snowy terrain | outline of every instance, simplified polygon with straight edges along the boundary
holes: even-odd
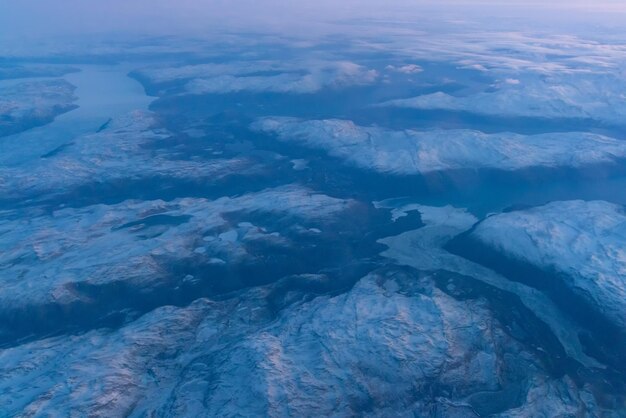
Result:
[[[148,68],[135,72],[135,76],[152,84],[163,86],[173,82],[185,82],[184,93],[191,94],[221,94],[245,91],[259,93],[266,92],[300,94],[309,94],[314,93],[324,88],[337,88],[372,84],[378,79],[379,75],[377,71],[348,61],[332,62],[302,62],[298,64],[272,61],[258,61],[254,62],[239,62],[224,64],[212,64],[184,65],[179,67],[159,68]],[[263,75],[257,75],[261,72],[268,73]]]
[[[166,141],[170,135],[166,130],[158,127],[154,118],[150,112],[137,111],[110,121],[99,132],[79,136],[34,160],[28,160],[16,166],[0,167],[0,194],[5,198],[17,198],[23,196],[31,196],[46,192],[47,196],[68,191],[96,180],[101,183],[119,180],[139,180],[157,177],[175,179],[189,179],[214,182],[232,175],[242,175],[258,173],[259,168],[248,158],[216,159],[204,162],[194,161],[187,158],[177,159],[149,147],[159,141]],[[10,160],[10,154],[2,157]]]
[[[507,256],[522,260],[543,269],[556,271],[564,275],[564,285],[581,295],[594,309],[602,313],[622,329],[626,329],[626,230],[626,215],[623,207],[603,201],[569,201],[565,202],[555,202],[536,208],[491,216],[480,223],[472,233],[472,237]]]
[[[171,201],[126,201],[116,205],[100,205],[56,210],[51,215],[35,211],[28,213],[28,221],[20,217],[21,210],[3,212],[0,224],[1,247],[0,266],[3,271],[0,295],[0,314],[6,317],[17,317],[19,312],[52,304],[56,306],[89,305],[103,301],[92,300],[94,289],[109,288],[112,283],[146,292],[165,286],[174,287],[186,281],[207,280],[206,277],[195,278],[185,273],[175,274],[176,266],[187,266],[186,271],[202,271],[204,267],[233,265],[255,261],[256,255],[248,253],[248,248],[264,243],[268,251],[290,247],[310,231],[297,223],[314,224],[318,229],[350,206],[350,202],[332,198],[297,187],[286,186],[233,198],[221,198],[215,201],[188,198]],[[264,213],[293,222],[292,228],[279,231],[269,231],[250,222],[230,223],[228,213]],[[4,325],[3,333],[11,333]]]
[[[253,129],[274,135],[282,141],[288,141],[311,148],[325,150],[330,156],[340,158],[350,164],[364,169],[401,175],[426,173],[437,171],[490,168],[504,170],[517,170],[530,167],[579,167],[591,164],[610,163],[626,156],[626,142],[599,135],[584,133],[555,133],[527,136],[510,133],[490,134],[469,130],[396,131],[378,127],[364,127],[347,120],[307,120],[271,117],[261,119],[253,124]]]
[[[281,283],[244,292],[237,298],[214,302],[202,298],[185,308],[163,307],[116,331],[92,331],[83,335],[47,339],[0,351],[0,397],[7,413],[28,414],[46,410],[71,410],[74,414],[98,417],[158,415],[198,416],[283,416],[297,414],[388,416],[417,413],[467,416],[473,413],[488,414],[502,412],[496,416],[546,416],[586,414],[590,410],[600,412],[587,389],[578,388],[570,378],[553,379],[542,372],[542,362],[509,337],[502,324],[491,316],[489,304],[479,298],[459,301],[434,287],[428,276],[414,276],[391,270],[365,276],[349,292],[336,296],[322,296],[306,302],[294,291],[279,314],[272,313]],[[448,387],[448,395],[427,394],[432,387]],[[502,411],[500,405],[511,402],[521,406]],[[319,279],[300,277],[301,282]],[[513,383],[517,389],[502,388]],[[606,416],[619,416],[606,410]]]
[[[50,122],[57,116],[76,108],[73,102],[77,99],[74,95],[74,86],[62,79],[53,79],[40,81],[21,81],[17,83],[0,84],[0,137],[16,133],[34,126],[42,125]]]
[[[622,77],[592,74],[585,76],[581,75],[571,76],[533,77],[509,78],[497,83],[486,91],[459,96],[438,92],[412,98],[391,100],[380,105],[384,106],[407,107],[407,108],[458,111],[494,116],[539,118],[546,119],[558,118],[591,119],[604,123],[623,126],[626,110],[625,97],[626,85]]]
[[[355,8],[342,4],[351,14],[346,19],[303,26],[287,35],[278,12],[266,32],[246,27],[242,33],[204,23],[194,36],[87,36],[61,42],[50,39],[28,47],[28,38],[12,43],[0,39],[0,417],[311,417],[625,417],[626,409],[626,140],[624,136],[626,40],[621,27],[579,26],[565,13],[559,25],[535,24],[470,14],[354,18]]]

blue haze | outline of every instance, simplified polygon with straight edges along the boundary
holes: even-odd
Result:
[[[31,1],[0,5],[0,367],[0,416],[189,417],[245,416],[620,417],[626,414],[626,131],[626,34],[619,23],[625,11],[619,2],[517,3],[463,1],[435,2],[321,2],[312,6],[297,2],[83,2],[64,0],[62,4]]]

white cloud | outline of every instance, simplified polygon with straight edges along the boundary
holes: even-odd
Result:
[[[385,68],[389,71],[397,72],[407,74],[414,74],[422,72],[423,70],[419,65],[413,64],[406,64],[408,65],[397,66],[389,65]]]
[[[99,34],[117,32],[170,34],[175,33],[193,33],[216,29],[221,30],[262,29],[281,34],[287,27],[292,34],[302,33],[304,28],[310,29],[320,23],[336,22],[344,19],[357,18],[385,19],[390,18],[411,19],[415,22],[420,21],[424,15],[440,16],[444,15],[452,19],[470,19],[499,16],[559,19],[559,15],[566,14],[569,20],[573,12],[581,16],[581,20],[590,19],[590,13],[626,13],[626,5],[621,1],[599,0],[593,2],[578,0],[512,2],[503,0],[397,0],[393,1],[375,0],[344,0],[340,2],[332,0],[305,1],[271,0],[110,0],[106,2],[98,0],[21,0],[17,1],[3,1],[0,14],[0,36],[31,37],[40,38],[51,35]],[[557,9],[564,13],[545,14],[546,9]]]

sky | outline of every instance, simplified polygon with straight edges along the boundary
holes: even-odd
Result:
[[[0,37],[5,39],[35,39],[53,36],[73,36],[84,34],[121,33],[170,34],[201,32],[206,30],[227,29],[240,30],[249,29],[274,30],[278,32],[286,30],[297,30],[312,24],[352,18],[377,18],[410,17],[414,19],[433,14],[443,14],[463,16],[477,16],[545,18],[545,9],[556,10],[548,14],[555,19],[572,20],[575,14],[582,19],[591,19],[591,14],[610,16],[626,12],[626,0],[562,0],[540,1],[466,0],[227,0],[0,0]]]

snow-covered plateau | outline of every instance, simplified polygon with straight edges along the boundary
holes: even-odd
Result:
[[[556,76],[509,78],[497,83],[486,90],[465,95],[453,95],[443,92],[439,92],[403,99],[396,99],[382,103],[380,106],[387,106],[428,110],[458,111],[491,116],[536,118],[545,119],[587,119],[609,124],[623,126],[626,109],[624,91],[626,87],[623,77],[592,73],[583,75],[579,74],[573,75],[569,74]]]
[[[307,120],[285,117],[267,117],[256,121],[251,129],[276,136],[281,141],[292,142],[309,148],[324,150],[331,156],[363,169],[402,175],[426,173],[437,171],[472,169],[518,170],[531,167],[580,167],[587,165],[609,163],[626,157],[626,142],[596,134],[575,132],[567,133],[550,133],[535,135],[522,135],[511,133],[488,134],[472,130],[431,130],[427,131],[407,130],[399,131],[378,127],[359,126],[348,120]]]

